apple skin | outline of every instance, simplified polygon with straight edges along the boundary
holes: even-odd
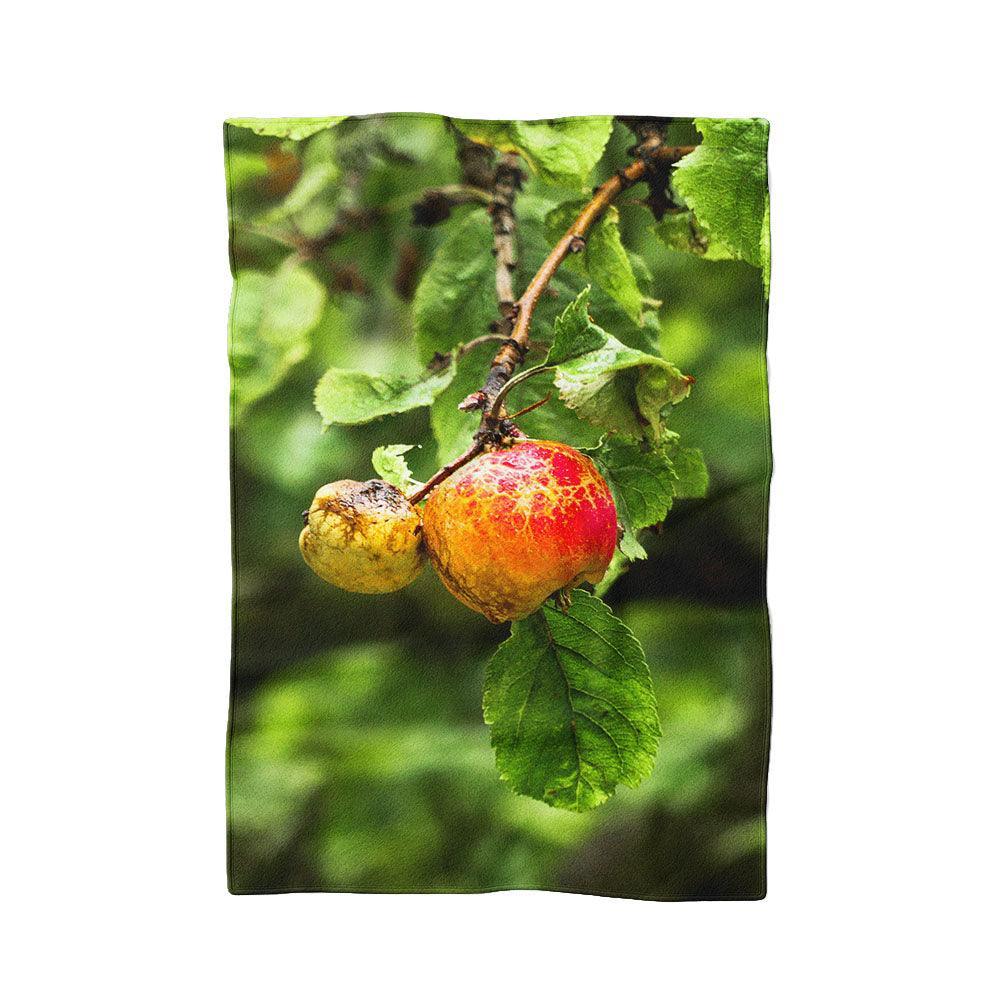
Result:
[[[305,516],[306,524],[299,537],[300,550],[308,566],[325,581],[347,591],[372,594],[393,592],[409,584],[419,575],[425,560],[422,544],[421,514],[397,488],[381,480],[374,479],[363,483],[343,480],[324,485],[317,492]]]
[[[535,611],[554,591],[584,582],[599,583],[611,561],[617,540],[617,515],[611,491],[591,459],[559,442],[529,440],[483,454],[452,475],[432,492],[423,510],[424,546],[443,583],[456,598],[494,623],[522,619]]]

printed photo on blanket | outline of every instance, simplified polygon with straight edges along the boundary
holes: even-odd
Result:
[[[234,627],[227,775],[229,888],[235,894],[306,892],[421,893],[537,889],[667,901],[761,899],[765,893],[765,814],[770,718],[770,642],[765,590],[770,449],[765,350],[770,265],[766,121],[608,116],[498,121],[403,113],[308,119],[232,119],[224,127],[233,286],[230,325]]]

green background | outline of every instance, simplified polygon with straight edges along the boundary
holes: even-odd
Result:
[[[766,307],[759,270],[737,261],[712,261],[664,248],[638,186],[618,201],[623,242],[648,268],[649,297],[659,300],[657,338],[664,356],[698,379],[690,397],[670,414],[669,425],[704,454],[712,478],[707,499],[678,501],[659,533],[642,536],[650,556],[616,581],[604,598],[644,645],[658,699],[663,736],[653,777],[586,814],[567,813],[514,794],[499,781],[481,708],[484,665],[509,628],[490,624],[451,598],[429,567],[411,587],[382,597],[343,593],[313,576],[298,554],[299,515],[323,482],[371,478],[370,454],[379,444],[419,443],[407,456],[418,480],[436,471],[438,458],[427,409],[324,432],[312,399],[316,382],[329,365],[407,374],[420,372],[412,319],[412,290],[440,242],[474,207],[460,208],[447,223],[414,228],[409,207],[425,187],[460,182],[454,140],[439,117],[386,115],[348,121],[298,142],[225,127],[234,273],[237,280],[232,338],[235,384],[233,413],[234,645],[229,767],[229,888],[238,893],[304,890],[459,891],[536,887],[668,899],[758,898],[764,894],[764,815],[770,684],[768,627],[764,595],[769,454],[765,363]],[[290,260],[289,235],[316,236],[344,212],[378,207],[379,217],[302,264]],[[627,163],[631,134],[617,122],[593,183]],[[520,197],[551,207],[576,195],[531,177]],[[273,283],[292,267],[296,274],[276,303]],[[550,318],[540,312],[533,336],[548,340]],[[489,347],[467,359],[484,373]],[[691,134],[690,123],[676,122],[675,135]]]

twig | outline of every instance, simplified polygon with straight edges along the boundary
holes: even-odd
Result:
[[[514,413],[509,415],[508,419],[514,420],[548,403],[551,398],[551,391],[542,398],[526,406]]]
[[[383,217],[385,210],[375,207],[341,209],[328,229],[315,238],[301,237],[298,243],[298,251],[303,261],[312,259],[351,233],[367,231],[375,226],[376,222]]]
[[[299,259],[303,261],[313,260],[323,251],[353,232],[361,232],[371,229],[385,213],[385,208],[370,207],[362,208],[342,209],[328,228],[316,237],[310,237],[303,235],[291,221],[291,231],[287,232],[275,228],[244,221],[236,222],[237,227],[257,236],[272,240],[296,250]]]
[[[461,357],[478,344],[494,339],[507,340],[516,312],[514,305],[513,273],[516,263],[514,235],[516,223],[513,208],[517,192],[521,186],[522,176],[517,157],[512,154],[504,154],[493,173],[492,194],[488,208],[492,221],[496,262],[496,290],[501,319],[496,332],[475,338],[458,348],[457,357]],[[478,432],[471,447],[458,458],[441,469],[422,487],[408,498],[411,504],[419,503],[439,484],[482,452],[487,438]],[[470,151],[469,147],[478,146],[463,138],[459,146],[459,156],[466,179],[476,175],[469,165],[481,166],[481,152],[486,146]]]
[[[501,388],[493,400],[489,411],[483,415],[490,420],[496,420],[500,418],[501,411],[505,398],[514,387],[534,376],[551,370],[554,366],[542,364],[525,370],[508,380]],[[512,415],[506,419],[514,419]],[[527,411],[519,411],[519,414]]]
[[[495,282],[497,300],[502,320],[498,331],[508,336],[516,314],[513,275],[516,264],[514,200],[523,180],[517,156],[513,154],[506,154],[501,157],[494,174],[492,199],[488,209],[492,220],[494,239],[494,254],[496,259]]]
[[[418,201],[412,203],[413,224],[417,226],[432,226],[449,218],[453,208],[466,204],[490,205],[491,197],[488,190],[466,184],[456,184],[427,189]]]
[[[467,451],[452,462],[442,468],[426,483],[419,489],[408,497],[409,502],[414,505],[422,500],[439,484],[449,477],[456,471],[477,456],[484,449],[484,441],[477,438]]]
[[[507,334],[499,333],[490,333],[482,335],[460,345],[457,349],[456,358],[460,359],[480,345],[489,342],[505,340]]]

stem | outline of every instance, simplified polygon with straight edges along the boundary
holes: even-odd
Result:
[[[438,485],[453,474],[453,473],[476,457],[484,449],[484,442],[477,439],[468,450],[452,462],[440,469],[430,480],[414,493],[407,497],[408,501],[414,505],[422,500]]]
[[[512,421],[548,403],[551,398],[551,391],[546,396],[526,406],[514,413],[509,415],[508,419]]]
[[[493,401],[489,414],[491,418],[498,418],[505,398],[512,389],[517,385],[538,374],[552,370],[554,366],[542,364],[525,370],[507,381],[502,387]]]
[[[501,333],[490,333],[479,336],[461,345],[457,348],[456,358],[460,359],[480,345],[489,342],[505,340],[507,335]]]
[[[432,226],[449,218],[453,208],[466,204],[478,204],[486,206],[490,204],[491,198],[489,191],[469,184],[454,184],[425,190],[421,197],[411,205],[414,225],[421,226]]]
[[[521,182],[521,174],[517,156],[509,153],[502,156],[495,172],[492,201],[488,209],[492,219],[494,238],[494,253],[496,260],[495,286],[498,305],[502,318],[499,332],[508,335],[515,316],[513,274],[516,262],[514,234],[515,230],[514,201]]]
[[[457,357],[461,357],[475,346],[486,341],[496,339],[506,340],[515,316],[513,278],[516,259],[514,235],[516,223],[513,208],[517,192],[521,185],[522,176],[517,155],[503,154],[493,173],[492,193],[487,209],[492,219],[496,265],[496,291],[501,318],[496,332],[475,338],[459,348]],[[439,484],[482,452],[485,446],[485,439],[478,434],[470,448],[455,460],[442,468],[425,484],[408,498],[411,505],[420,502]],[[481,172],[484,148],[465,140],[459,142],[458,153],[466,180],[473,183],[482,180]],[[492,156],[492,151],[486,150],[487,155]]]

